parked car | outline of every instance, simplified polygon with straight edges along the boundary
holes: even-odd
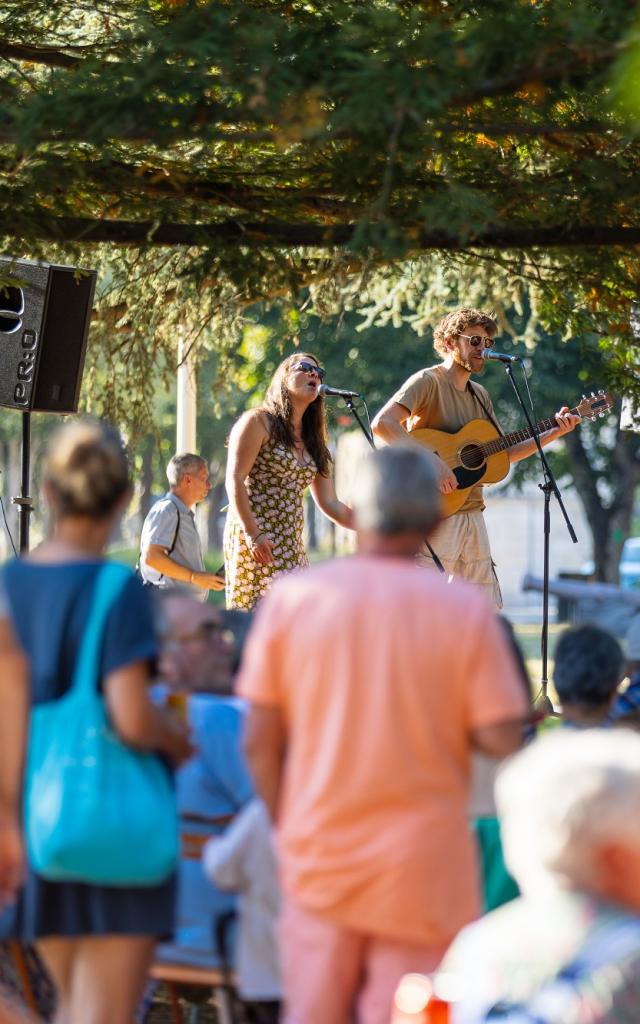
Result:
[[[624,543],[619,564],[619,570],[620,586],[625,589],[640,589],[640,537],[627,538]]]

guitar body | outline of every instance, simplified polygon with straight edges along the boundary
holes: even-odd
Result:
[[[410,436],[438,455],[452,470],[458,482],[458,488],[450,494],[441,494],[443,518],[451,516],[463,506],[471,488],[477,484],[489,484],[498,482],[507,476],[510,464],[508,450],[525,440],[555,428],[557,424],[554,418],[541,421],[533,427],[502,436],[489,420],[483,419],[472,420],[455,433],[429,429],[419,429],[411,432]],[[583,395],[581,400],[571,413],[583,419],[592,419],[606,415],[613,407],[613,397],[601,390],[588,397]]]
[[[453,471],[458,481],[458,488],[450,494],[441,494],[443,518],[447,518],[459,510],[466,500],[472,487],[478,484],[489,484],[498,482],[507,476],[510,466],[508,451],[498,451],[494,454],[486,456],[479,447],[500,438],[498,431],[488,420],[478,419],[469,422],[457,432],[452,433],[426,428],[412,431],[410,436],[431,451],[435,452]]]

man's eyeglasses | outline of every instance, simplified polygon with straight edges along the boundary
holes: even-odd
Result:
[[[207,621],[202,623],[192,632],[188,634],[176,635],[170,637],[169,642],[178,645],[185,644],[194,641],[202,641],[209,642],[214,639],[220,639],[227,643],[234,644],[233,632],[222,623]]]
[[[302,371],[308,373],[315,373],[321,382],[323,381],[326,375],[326,370],[323,368],[305,361],[301,361],[294,365],[293,369]]]
[[[475,348],[482,347],[489,349],[493,347],[494,343],[494,339],[493,338],[476,335],[469,336],[464,334],[458,334],[458,337],[464,338],[470,342],[471,346]]]

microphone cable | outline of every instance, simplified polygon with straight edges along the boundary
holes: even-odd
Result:
[[[2,512],[5,528],[11,544],[15,557],[18,557],[18,553],[10,530],[6,515],[4,503],[3,499],[0,493],[0,508]]]

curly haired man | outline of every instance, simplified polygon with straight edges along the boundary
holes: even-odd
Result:
[[[496,319],[490,314],[474,308],[461,308],[448,313],[434,328],[434,348],[442,360],[440,364],[420,370],[409,378],[389,400],[372,421],[375,437],[387,444],[405,443],[414,430],[427,428],[454,434],[472,419],[488,419],[499,429],[488,392],[481,384],[471,382],[471,376],[483,373],[484,365],[483,349],[492,347],[497,330]],[[482,587],[496,606],[500,609],[502,601],[483,515],[483,485],[479,483],[472,488],[460,509],[442,522],[419,557],[420,563],[434,567],[433,552],[437,555],[449,577],[462,577]],[[557,427],[540,436],[541,445],[545,445],[575,428],[580,419],[564,406],[556,415]],[[441,493],[446,494],[458,488],[457,478],[447,464],[434,452]],[[536,451],[534,440],[529,438],[509,450],[509,460],[515,463]]]

